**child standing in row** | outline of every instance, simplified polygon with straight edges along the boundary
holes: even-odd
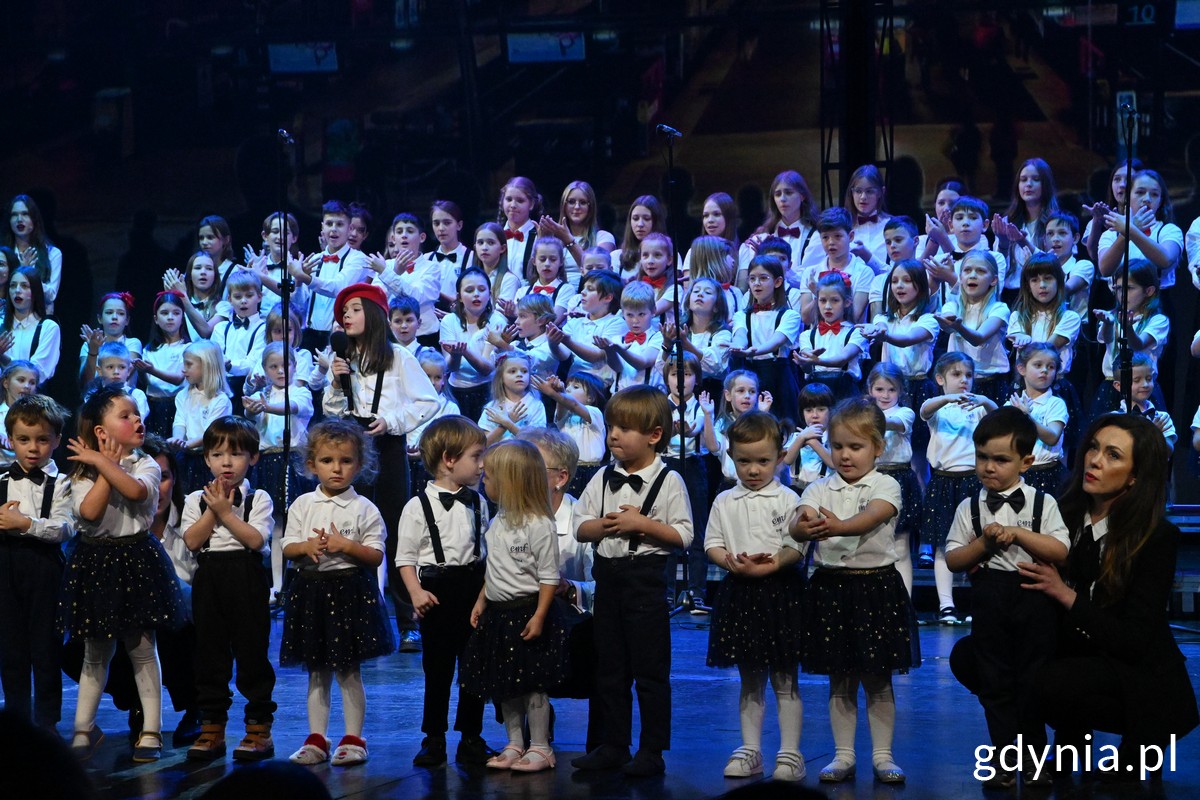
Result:
[[[67,445],[77,466],[71,481],[71,501],[80,534],[78,545],[66,566],[59,610],[60,627],[69,637],[84,640],[84,654],[71,748],[80,759],[89,759],[104,736],[94,722],[118,636],[123,638],[133,670],[145,723],[132,749],[134,762],[151,762],[161,758],[161,676],[155,646],[155,628],[177,628],[188,615],[170,559],[148,531],[154,519],[160,488],[160,470],[154,459],[138,453],[146,432],[132,399],[118,388],[101,388],[79,409],[78,436]]]
[[[237,689],[246,699],[245,718],[246,734],[233,753],[234,760],[257,761],[275,756],[271,733],[276,705],[272,698],[276,676],[268,655],[271,625],[262,562],[273,528],[273,503],[270,491],[253,488],[245,476],[259,460],[259,434],[248,420],[232,415],[216,419],[204,433],[203,454],[213,479],[203,490],[191,493],[186,500],[180,524],[186,546],[196,554],[197,567],[192,583],[192,609],[196,632],[195,667],[197,702],[202,721],[201,734],[186,755],[193,760],[213,760],[226,754],[225,731],[232,695],[228,685],[236,664]]]
[[[175,411],[172,442],[183,451],[180,458],[180,476],[185,492],[195,491],[207,483],[205,469],[199,461],[198,452],[204,433],[213,420],[232,413],[229,388],[226,382],[221,349],[218,344],[206,339],[201,339],[188,344],[183,353],[183,377],[188,386],[175,395]]]
[[[1023,390],[1012,395],[1006,405],[1015,407],[1035,422],[1036,440],[1032,453],[1034,461],[1023,471],[1028,484],[1038,490],[1057,496],[1065,471],[1063,446],[1064,430],[1069,418],[1067,406],[1063,399],[1055,395],[1054,388],[1061,361],[1054,345],[1044,342],[1032,342],[1021,349],[1016,356],[1017,370],[1023,381]]]
[[[958,290],[955,299],[949,300],[935,316],[942,330],[949,334],[948,350],[965,353],[974,363],[974,386],[976,393],[987,396],[995,403],[1003,402],[1008,396],[1009,361],[1005,346],[1005,333],[1009,318],[1009,307],[999,300],[997,261],[991,252],[974,250],[964,256],[960,263]]]
[[[335,674],[341,691],[345,733],[331,759],[334,766],[349,766],[367,762],[367,745],[362,736],[366,702],[359,663],[394,651],[394,634],[373,573],[383,560],[385,529],[379,510],[354,490],[353,482],[360,477],[369,481],[376,469],[375,454],[363,429],[352,421],[326,420],[310,429],[305,464],[320,484],[317,489],[298,498],[289,510],[288,527],[282,544],[285,557],[300,564],[287,596],[280,666],[303,665],[309,673],[307,709],[310,732],[302,747],[289,758],[295,763],[310,765],[330,760],[330,744],[327,738],[332,680]]]
[[[751,263],[749,271],[749,291],[751,303],[743,316],[734,319],[732,355],[741,357],[741,366],[755,374],[763,391],[769,392],[779,403],[774,407],[777,417],[795,420],[797,416],[796,400],[799,390],[795,369],[790,360],[790,351],[796,345],[802,326],[799,314],[788,307],[783,268],[776,258],[758,255]]]
[[[147,424],[149,431],[167,439],[172,437],[176,397],[185,381],[183,374],[183,354],[190,341],[184,324],[184,308],[182,295],[172,292],[161,292],[156,297],[153,307],[154,321],[148,345],[143,355],[134,361],[134,366],[146,376],[146,391],[150,414]]]
[[[891,755],[896,710],[890,673],[920,666],[915,613],[896,566],[894,525],[901,508],[901,489],[895,480],[874,470],[875,461],[883,452],[886,423],[883,412],[866,397],[844,401],[836,408],[830,422],[830,442],[837,473],[806,488],[792,534],[798,540],[815,542],[815,570],[805,595],[802,660],[805,672],[830,675],[829,711],[835,746],[834,759],[819,773],[821,782],[841,782],[854,775],[856,767],[854,746],[859,685],[864,689],[873,750],[872,761],[875,778],[884,783],[904,783],[906,776]]]
[[[395,562],[420,622],[424,681],[422,730],[425,735],[419,753],[412,759],[415,766],[431,768],[443,765],[447,760],[446,735],[450,696],[457,665],[461,677],[464,664],[464,652],[472,630],[471,613],[484,583],[484,532],[487,525],[487,505],[475,489],[481,479],[486,438],[474,421],[450,414],[431,421],[420,441],[421,458],[431,479],[422,491],[408,501],[402,514]],[[459,693],[454,729],[462,734],[455,756],[458,762],[479,765],[498,755],[481,738],[484,698],[464,690]]]
[[[50,397],[30,395],[17,398],[4,417],[4,426],[15,455],[15,463],[0,476],[0,569],[7,578],[0,583],[0,672],[6,710],[44,728],[53,729],[61,717],[62,693],[61,660],[62,641],[54,622],[62,576],[61,545],[72,534],[71,487],[51,458],[60,441],[68,412]]]
[[[935,378],[943,394],[923,403],[918,414],[931,430],[927,456],[932,473],[925,495],[923,529],[929,532],[934,553],[934,574],[939,603],[939,621],[948,625],[960,624],[953,597],[953,577],[946,565],[944,548],[954,511],[962,500],[978,490],[979,486],[974,469],[974,451],[971,445],[970,435],[987,412],[995,410],[996,404],[989,398],[973,391],[975,365],[970,356],[958,351],[951,351],[940,357],[935,365]]]
[[[487,434],[488,443],[493,444],[503,439],[513,438],[523,427],[544,427],[546,423],[545,408],[536,390],[531,387],[532,361],[525,353],[517,351],[503,355],[499,358],[492,380],[492,400],[485,405],[478,423]]]
[[[669,402],[662,391],[642,385],[615,394],[604,411],[615,465],[594,476],[576,506],[575,529],[578,540],[596,543],[595,637],[599,660],[597,667],[597,695],[604,710],[604,743],[572,763],[578,770],[621,770],[627,777],[650,777],[666,771],[662,753],[670,746],[670,630],[663,575],[670,550],[689,546],[693,534],[686,488],[680,476],[668,470],[658,454],[664,449],[671,426]],[[632,717],[630,687],[636,681],[642,730],[637,755],[630,761]]]
[[[550,707],[547,692],[566,678],[565,630],[552,605],[560,581],[557,534],[546,481],[530,481],[530,476],[546,472],[545,463],[535,444],[515,439],[493,445],[485,454],[483,483],[486,492],[500,507],[487,532],[488,552],[484,584],[471,611],[470,622],[475,629],[463,655],[462,690],[493,699],[500,707],[509,741],[500,753],[486,762],[489,768],[533,773],[555,767],[556,759],[550,745]],[[529,728],[529,748],[524,748],[524,724]]]
[[[923,508],[921,488],[913,463],[914,446],[912,441],[916,418],[915,412],[903,404],[904,394],[903,376],[897,366],[882,361],[873,368],[867,379],[868,394],[884,414],[886,425],[883,452],[877,460],[876,469],[882,474],[892,476],[900,484],[902,505],[895,525],[896,567],[911,598],[912,592],[912,570],[911,547],[919,537]]]
[[[782,434],[778,422],[766,413],[750,412],[741,416],[727,432],[739,484],[716,497],[706,532],[708,558],[728,573],[720,584],[709,639],[707,664],[716,667],[738,666],[741,685],[739,703],[742,745],[733,752],[724,769],[725,777],[748,777],[763,773],[762,738],[766,685],[769,677],[775,695],[781,742],[773,775],[776,780],[799,781],[806,775],[805,762],[799,750],[803,708],[797,685],[801,640],[802,573],[797,567],[803,548],[788,534],[801,499],[774,479],[782,459]]]

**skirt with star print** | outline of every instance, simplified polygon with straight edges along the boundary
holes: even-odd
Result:
[[[920,665],[920,651],[916,615],[898,570],[890,566],[870,569],[818,568],[811,577],[804,596],[804,628],[802,636],[802,668],[805,673],[819,674],[866,673],[873,674],[902,673]]]
[[[746,578],[727,573],[719,586],[711,622],[706,663],[711,667],[741,666],[756,669],[793,669],[799,664],[801,649],[803,574],[798,567],[792,567],[763,578]]]
[[[373,573],[357,566],[327,571],[299,569],[284,599],[284,621],[280,657],[281,666],[303,665],[309,672],[320,670],[342,671],[356,666],[362,661],[386,655],[396,650],[394,630]]]

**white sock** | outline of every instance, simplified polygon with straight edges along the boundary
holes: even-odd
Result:
[[[765,713],[765,688],[767,677],[766,671],[739,666],[741,681],[739,700],[739,713],[743,747],[761,751],[762,730]]]
[[[116,642],[112,640],[101,640],[87,639],[84,643],[84,654],[78,690],[74,730],[80,732],[88,732],[94,727],[96,715],[104,687],[107,681],[109,664],[116,650]]]
[[[282,538],[284,533],[281,524],[275,521],[271,541],[272,595],[282,590],[284,571]]]
[[[530,746],[546,750],[550,749],[549,739],[550,705],[546,692],[533,692],[526,696],[526,710],[528,718],[530,734]]]
[[[358,738],[362,738],[365,716],[365,691],[359,668],[356,666],[337,673],[338,682],[340,687],[343,707],[344,725],[344,733]]]
[[[851,765],[856,763],[854,746],[857,721],[857,697],[860,677],[856,674],[842,674],[830,675],[830,688],[829,711],[831,725],[835,746],[835,760]]]
[[[780,734],[780,751],[798,752],[802,731],[803,709],[802,699],[797,690],[797,682],[796,667],[787,671],[779,670],[771,671],[770,676],[776,700]]]
[[[900,574],[910,598],[912,597],[913,574],[910,545],[910,538],[908,533],[896,533],[894,543],[897,559],[894,566]]]
[[[934,558],[934,574],[939,603],[939,609],[955,606],[953,595],[953,574],[946,564],[944,549],[937,547]]]
[[[162,702],[162,688],[160,667],[155,646],[154,631],[142,631],[125,638],[125,644],[132,666],[134,678],[144,717],[144,731],[157,733],[161,731]]]
[[[870,675],[863,674],[862,681],[866,697],[866,706],[873,751],[872,757],[873,765],[877,768],[894,768],[892,749],[895,720],[895,705],[893,688],[890,674]]]
[[[508,739],[508,746],[519,752],[524,752],[524,732],[523,728],[527,703],[527,696],[521,696],[501,701],[501,713]]]
[[[310,733],[319,733],[327,739],[327,734],[330,712],[332,677],[332,672],[328,670],[314,670],[309,672],[309,681],[307,699],[307,708]]]

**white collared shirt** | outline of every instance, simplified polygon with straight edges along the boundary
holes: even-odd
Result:
[[[713,504],[705,537],[705,550],[720,547],[735,555],[740,553],[773,555],[785,546],[802,552],[803,546],[789,535],[789,527],[794,511],[800,504],[800,497],[790,489],[774,480],[760,490],[752,491],[740,482],[733,488],[720,493]]]
[[[488,556],[486,563],[485,584],[485,595],[489,601],[508,601],[538,593],[540,585],[556,585],[560,584],[559,557],[555,520],[542,516],[528,518],[520,524],[512,523],[502,511],[492,522],[486,533]]]
[[[576,444],[579,451],[579,463],[583,465],[597,465],[603,460],[606,444],[606,427],[602,411],[592,406],[584,406],[589,416],[589,422],[584,422],[582,416],[570,412],[565,406],[559,405],[556,415],[556,424],[560,431],[571,438]]]
[[[1022,478],[1015,487],[999,493],[1006,497],[1018,491],[1024,492],[1025,503],[1020,513],[1006,503],[994,515],[988,508],[986,503],[987,489],[981,489],[979,493],[980,525],[981,531],[993,522],[1032,531],[1034,502],[1036,490],[1025,483]],[[945,548],[947,553],[971,543],[976,537],[971,517],[971,499],[967,498],[961,502],[956,510]],[[1055,499],[1048,494],[1044,494],[1040,533],[1051,537],[1069,549],[1070,545],[1069,532],[1062,518]],[[989,569],[1010,572],[1018,572],[1017,563],[1022,562],[1031,562],[1035,559],[1023,548],[1015,544],[1000,550],[982,563]]]
[[[440,323],[434,309],[436,303],[440,298],[441,291],[442,269],[431,253],[419,257],[410,270],[402,270],[398,273],[394,270],[395,259],[389,259],[381,273],[372,273],[376,281],[385,287],[390,297],[405,295],[414,298],[419,303],[419,316],[418,335],[425,335],[438,332]]]
[[[596,319],[592,319],[586,315],[579,317],[570,317],[561,329],[574,340],[588,347],[594,347],[594,337],[599,336],[612,340],[622,338],[627,331],[627,326],[623,318],[616,314],[606,314]],[[594,375],[605,383],[606,387],[612,385],[616,376],[603,357],[598,362],[588,362],[573,353],[570,349],[563,345],[563,349],[567,350],[572,370],[578,369]]]
[[[12,322],[13,343],[7,354],[10,360],[28,360],[37,365],[41,384],[49,381],[53,376],[58,364],[61,352],[61,331],[59,325],[52,319],[39,320],[36,314],[31,313],[23,320],[19,320],[14,316]],[[33,340],[40,321],[41,327],[36,350],[31,352]]]
[[[1021,325],[1019,312],[1013,311],[1010,316],[1007,328],[1007,335],[1028,334],[1034,342],[1049,342],[1053,344],[1055,336],[1061,336],[1069,341],[1059,349],[1062,367],[1058,375],[1063,376],[1069,371],[1073,358],[1074,343],[1080,332],[1082,321],[1079,314],[1069,308],[1063,309],[1057,320],[1048,312],[1035,312],[1031,317],[1029,330],[1024,330]]]
[[[1007,305],[998,301],[992,302],[980,311],[975,307],[968,310],[961,310],[958,299],[952,299],[942,307],[941,313],[945,315],[951,314],[959,317],[967,327],[977,330],[992,318],[999,318],[1002,323],[1000,331],[979,345],[973,345],[956,331],[949,334],[948,349],[952,351],[961,351],[970,356],[975,364],[975,376],[980,377],[1007,373],[1009,369],[1009,361],[1005,343],[1005,333],[1010,317],[1010,311]]]
[[[624,345],[630,354],[639,358],[651,358],[653,362],[650,367],[643,369],[637,368],[618,355],[617,360],[621,368],[614,380],[611,390],[614,393],[624,388],[640,385],[663,387],[661,371],[655,369],[658,357],[662,354],[663,340],[661,329],[655,329],[646,333],[646,339],[642,343],[624,341],[626,334],[615,340]]]
[[[339,534],[366,547],[384,552],[386,531],[382,517],[374,504],[361,496],[351,487],[332,497],[326,494],[321,486],[312,492],[304,494],[295,500],[289,510],[287,530],[280,546],[285,547],[291,544],[301,544],[316,535],[313,530],[331,532],[335,527]],[[362,565],[346,554],[324,552],[319,555],[316,569],[323,571],[357,568]],[[309,569],[311,560],[306,557],[298,566]]]
[[[909,408],[898,404],[883,411],[887,424],[899,423],[903,426],[903,430],[886,430],[884,438],[884,450],[877,460],[877,464],[907,464],[912,462],[913,453],[911,443],[911,437],[916,418],[915,412]]]
[[[273,529],[273,502],[270,494],[263,489],[253,490],[248,480],[243,480],[238,489],[242,502],[234,506],[234,513],[262,535],[264,544],[255,552],[265,554],[270,552],[270,539]],[[218,521],[213,524],[212,534],[197,550],[201,552],[237,552],[247,549],[234,535],[227,526]],[[203,514],[200,506],[204,493],[202,489],[187,495],[181,517],[180,528],[184,534],[197,523]],[[253,499],[248,519],[244,513],[245,502],[253,491]]]
[[[232,413],[232,404],[229,396],[220,393],[208,398],[200,388],[190,387],[175,394],[176,411],[173,424],[173,437],[190,442],[201,438],[212,421]]]
[[[387,421],[387,435],[399,436],[407,433],[432,417],[438,405],[438,397],[429,379],[416,358],[407,350],[395,344],[390,344],[393,354],[393,363],[383,377],[381,394],[375,416]],[[372,406],[376,400],[377,375],[361,375],[355,362],[351,367],[350,383],[355,402],[354,415],[366,418],[372,415]],[[323,409],[328,416],[345,416],[350,413],[347,397],[343,392],[340,381],[331,380],[325,388],[323,398]]]
[[[142,357],[157,369],[164,372],[181,375],[183,370],[183,353],[190,343],[181,339],[176,342],[162,345],[155,349],[148,349],[144,352]],[[186,381],[176,384],[165,381],[147,372],[147,393],[149,397],[160,398],[174,397],[180,390],[186,386]]]
[[[466,341],[468,347],[483,358],[490,359],[494,356],[495,347],[486,341],[489,332],[501,333],[508,324],[507,319],[497,310],[493,310],[491,315],[485,320],[481,318],[475,325],[465,326],[456,313],[447,314],[441,321],[439,338],[442,345]],[[471,388],[488,383],[491,379],[491,375],[481,375],[463,354],[458,366],[448,377],[449,384],[456,388]],[[447,354],[447,362],[452,358]]]
[[[526,251],[531,251],[537,238],[536,223],[530,218],[517,229],[523,234],[523,242],[515,239],[508,239],[502,232],[502,243],[506,243],[506,257],[509,271],[520,278],[523,283],[525,278]],[[505,233],[510,229],[506,222],[504,226]]]
[[[226,373],[230,376],[246,376],[257,366],[261,366],[261,354],[266,345],[265,335],[266,320],[258,313],[246,319],[246,324],[243,328],[236,323],[242,320],[235,316],[229,320],[217,323],[213,328],[210,339],[220,345],[225,359],[231,363]]]
[[[322,252],[322,258],[334,255],[339,256],[339,262],[319,263],[311,276],[309,303],[307,313],[301,323],[306,327],[325,332],[331,331],[333,325],[334,301],[338,293],[350,285],[367,282],[374,273],[366,257],[362,252],[350,248],[349,244],[344,244],[336,253]]]
[[[447,393],[437,395],[437,407],[433,415],[407,434],[406,446],[410,454],[416,454],[419,458],[419,443],[422,435],[431,422],[444,416],[455,415],[461,415],[461,409]]]
[[[484,432],[489,432],[500,426],[488,417],[487,410],[492,409],[502,415],[507,417],[516,406],[523,403],[525,407],[525,412],[523,417],[514,423],[520,429],[535,427],[545,427],[547,423],[544,406],[540,394],[531,389],[524,397],[517,401],[506,399],[498,400],[494,399],[487,402],[477,423]],[[512,432],[505,428],[501,441],[515,438]]]
[[[532,284],[526,284],[519,288],[515,294],[514,301],[518,301],[531,294],[539,294],[549,300],[555,309],[562,309],[564,313],[568,308],[577,292],[571,283],[561,280],[556,280],[549,284],[542,284],[539,280]],[[538,287],[551,288],[551,292],[537,291]]]
[[[1156,220],[1152,223],[1148,237],[1157,243],[1173,242],[1178,246],[1181,258],[1186,258],[1184,236],[1183,232],[1177,225]],[[1097,250],[1098,258],[1102,259],[1105,252],[1116,244],[1117,232],[1113,229],[1107,229],[1101,235]],[[1160,291],[1170,288],[1175,284],[1176,261],[1160,271]],[[1134,241],[1129,242],[1129,260],[1148,258]]]
[[[39,485],[28,479],[13,480],[6,475],[2,479],[7,485],[6,502],[19,502],[18,511],[30,519],[31,527],[26,531],[13,530],[8,532],[21,536],[29,537],[53,544],[60,544],[71,537],[73,521],[71,495],[71,481],[60,474],[56,464],[51,460],[40,467],[47,477],[53,477],[55,482],[48,516],[43,518],[41,514],[47,481]]]
[[[447,510],[440,500],[440,494],[453,492],[430,481],[423,490],[429,499],[434,522],[437,526],[446,566],[460,566],[470,564],[477,560],[475,553],[475,510],[456,500]],[[399,521],[395,562],[397,567],[411,566],[415,567],[434,566],[438,563],[432,544],[432,539],[420,498],[413,496],[405,505]],[[486,556],[487,550],[484,535],[489,522],[487,503],[479,496],[479,520],[480,560]]]
[[[575,507],[574,527],[577,540],[580,526],[587,521],[599,518],[604,514],[620,511],[621,506],[630,505],[640,509],[660,471],[666,469],[663,459],[656,456],[650,465],[633,473],[628,473],[619,465],[615,467],[617,473],[637,475],[645,481],[640,493],[627,484],[613,492],[604,482],[605,469],[598,471],[589,482]],[[672,527],[680,536],[683,550],[689,546],[693,537],[693,525],[687,488],[679,473],[672,472],[666,476],[653,506],[646,516]],[[630,557],[628,537],[610,536],[602,539],[598,545],[598,555],[607,558],[621,558]],[[669,555],[674,548],[662,547],[648,539],[643,539],[637,547],[634,557],[648,555]]]
[[[1048,428],[1055,422],[1061,423],[1065,427],[1069,419],[1068,410],[1064,400],[1054,394],[1051,389],[1036,398],[1030,398],[1022,392],[1022,396],[1030,408],[1030,417],[1036,423]],[[1033,454],[1035,465],[1045,464],[1064,461],[1064,433],[1054,445],[1046,445],[1039,436],[1035,442]],[[1011,400],[1004,405],[1012,405]]]
[[[687,454],[690,457],[709,453],[703,442],[703,417],[697,397],[693,395],[684,403],[684,419],[688,429],[696,429],[696,434],[686,436]],[[668,399],[671,405],[672,434],[663,453],[664,457],[678,458],[683,442],[683,438],[677,430],[679,415],[678,404],[669,395]]]
[[[761,347],[774,337],[777,332],[784,334],[786,340],[776,350],[756,355],[753,360],[762,360],[788,357],[791,350],[796,344],[803,327],[799,313],[788,307],[780,317],[778,307],[769,310],[753,311],[749,314],[749,330],[746,323],[747,313],[737,314],[733,319],[733,342],[735,347],[740,346],[751,348]]]
[[[288,396],[291,404],[295,404],[297,411],[292,415],[291,426],[291,448],[299,448],[305,443],[307,430],[314,411],[311,392],[305,387],[294,386],[289,388]],[[264,412],[256,415],[247,413],[247,418],[254,422],[259,432],[261,449],[278,448],[283,446],[285,415]],[[267,405],[283,406],[285,392],[279,387],[271,386],[252,396],[262,400]]]
[[[1090,293],[1090,288],[1095,277],[1095,265],[1090,261],[1071,256],[1062,266],[1067,282],[1072,278],[1081,278],[1086,285],[1068,297],[1069,308],[1079,314],[1081,319],[1086,318],[1089,314],[1088,310]]]
[[[931,468],[954,471],[975,468],[975,451],[972,437],[975,429],[987,411],[982,407],[977,407],[967,412],[959,403],[948,403],[937,410],[927,421],[930,431],[930,437],[926,457]]]
[[[817,481],[807,487],[800,501],[812,518],[822,506],[831,511],[841,520],[846,520],[863,511],[871,501],[880,500],[892,505],[897,513],[864,535],[833,537],[816,543],[814,563],[827,568],[853,568],[862,569],[884,567],[895,563],[897,559],[894,543],[895,525],[902,508],[900,486],[894,478],[873,470],[853,484],[849,484],[837,473]]]
[[[592,570],[595,550],[587,543],[580,542],[574,538],[573,521],[573,513],[577,500],[569,494],[565,494],[555,515],[555,524],[559,557],[559,568],[561,576],[573,584],[576,590],[576,606],[579,610],[591,612],[593,606],[594,590],[595,585]]]
[[[133,454],[122,459],[119,464],[122,470],[147,488],[147,497],[141,501],[134,501],[127,498],[114,488],[110,492],[108,504],[100,520],[95,522],[84,519],[80,513],[80,506],[95,483],[95,479],[78,477],[71,480],[71,507],[75,517],[79,533],[90,536],[117,538],[136,535],[148,530],[153,521],[158,504],[161,476],[161,469],[155,460],[145,455]]]
[[[927,377],[932,369],[934,345],[939,334],[939,325],[932,313],[915,314],[911,313],[902,317],[898,315],[890,321],[885,313],[881,313],[874,318],[873,323],[887,326],[889,336],[910,336],[921,330],[929,332],[930,336],[928,341],[913,345],[899,346],[886,341],[882,343],[882,361],[892,364],[899,368],[906,378]]]
[[[548,336],[544,333],[527,340],[515,340],[512,344],[513,348],[525,354],[532,360],[532,373],[544,377],[556,374],[559,362],[551,352]]]

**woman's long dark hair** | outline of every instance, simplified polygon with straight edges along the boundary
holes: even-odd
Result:
[[[1103,558],[1097,583],[1110,603],[1122,598],[1135,558],[1154,533],[1165,513],[1167,469],[1169,454],[1163,435],[1151,422],[1139,416],[1123,414],[1106,414],[1094,420],[1083,435],[1077,454],[1074,469],[1059,504],[1064,521],[1073,533],[1082,530],[1084,516],[1091,508],[1092,498],[1082,490],[1090,450],[1098,432],[1106,427],[1115,427],[1128,432],[1132,438],[1132,475],[1136,480],[1126,491],[1115,499],[1110,508]]]

